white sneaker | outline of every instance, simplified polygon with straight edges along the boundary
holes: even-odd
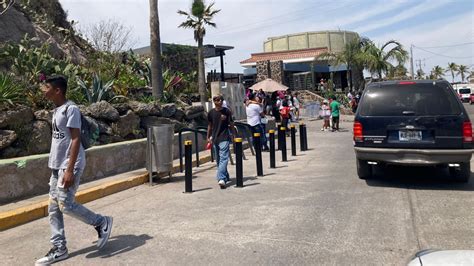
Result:
[[[100,249],[104,247],[108,240],[110,236],[112,228],[113,220],[113,218],[108,216],[104,216],[104,220],[105,219],[102,225],[95,227],[96,231],[98,232],[98,236],[97,247]]]
[[[322,128],[321,127],[321,131],[324,131],[326,129]]]
[[[222,188],[224,188],[226,184],[224,180],[223,181],[222,179],[218,181],[219,186]]]
[[[53,246],[48,252],[45,256],[39,259],[35,262],[35,265],[48,265],[68,258],[68,252],[67,248],[61,249],[57,248],[59,247]]]

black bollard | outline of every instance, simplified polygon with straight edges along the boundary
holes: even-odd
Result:
[[[243,155],[242,157],[243,152],[242,143],[242,139],[240,138],[235,138],[234,142],[235,144],[236,165],[236,187],[243,187]]]
[[[296,130],[295,125],[292,125],[290,126],[291,130],[291,148],[292,156],[296,156]]]
[[[277,131],[278,135],[277,137],[278,143],[277,150],[281,150],[282,144],[282,138],[285,138],[285,134],[283,134],[285,133],[281,134],[280,129],[279,131],[281,125],[277,125]]]
[[[257,176],[263,176],[262,154],[261,146],[261,142],[260,133],[254,133],[253,138],[254,143],[255,147],[256,156],[257,174]]]
[[[306,152],[308,149],[308,144],[307,131],[307,127],[305,124],[303,127],[304,133],[303,131],[304,139],[304,148]]]
[[[189,141],[185,141],[185,189],[185,193],[191,193],[193,192],[192,185],[192,141],[187,140]]]
[[[304,129],[303,129],[305,125],[303,124],[305,123],[300,123],[299,127],[300,135],[299,133],[300,139],[300,151],[305,151],[304,140],[304,135],[303,133]]]
[[[270,168],[276,168],[275,157],[275,130],[269,130],[270,149]]]
[[[285,134],[286,132],[286,128],[284,127],[280,127],[279,135],[280,133],[283,136],[281,140],[282,142],[281,152],[282,156],[282,161],[285,162],[287,161],[287,153],[286,142],[286,138]]]

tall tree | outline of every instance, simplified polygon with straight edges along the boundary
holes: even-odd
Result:
[[[365,65],[368,70],[373,74],[377,74],[378,78],[382,79],[384,73],[386,74],[389,69],[393,66],[391,62],[394,61],[398,62],[398,65],[405,63],[408,58],[408,53],[399,42],[394,40],[391,40],[379,47],[372,42],[368,44],[362,54]]]
[[[425,72],[421,69],[421,68],[417,70],[416,75],[416,79],[424,79]]]
[[[458,70],[458,65],[456,63],[452,62],[453,63],[448,63],[448,67],[445,72],[448,73],[446,72],[451,72],[452,77],[452,81],[454,84],[454,80],[455,72],[459,71]]]
[[[189,28],[194,30],[194,38],[198,45],[198,82],[201,104],[204,106],[207,101],[207,94],[205,80],[205,69],[204,65],[203,44],[203,40],[206,33],[206,29],[205,26],[209,26],[216,27],[216,24],[212,20],[215,14],[221,11],[219,10],[213,9],[214,3],[212,3],[207,6],[203,0],[193,0],[191,7],[190,13],[178,9],[178,14],[183,15],[187,17],[185,21],[180,24],[179,27],[184,28]]]
[[[158,0],[149,0],[150,10],[150,38],[151,46],[150,44],[151,52],[151,62],[152,84],[152,93],[154,98],[158,100],[162,98],[163,94],[163,85],[162,66],[161,49],[160,32],[159,25],[158,4]]]
[[[345,44],[344,48],[342,52],[329,52],[323,53],[317,57],[321,59],[329,60],[332,64],[336,65],[345,64],[347,67],[347,72],[350,89],[352,92],[353,86],[353,75],[352,71],[356,66],[360,66],[360,70],[363,66],[361,59],[361,53],[364,46],[371,42],[368,38],[364,37],[360,38],[356,38]]]
[[[464,79],[467,77],[465,76],[470,74],[469,68],[467,66],[463,65],[459,65],[458,67],[458,71],[457,75],[461,75],[461,81],[464,82]]]
[[[441,67],[438,65],[437,65],[431,70],[431,74],[434,79],[438,79],[442,77],[445,72],[445,70]]]

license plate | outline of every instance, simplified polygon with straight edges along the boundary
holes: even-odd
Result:
[[[399,140],[402,141],[421,141],[422,139],[422,132],[420,131],[399,131]]]

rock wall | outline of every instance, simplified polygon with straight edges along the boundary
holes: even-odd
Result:
[[[176,131],[185,127],[207,126],[207,118],[203,106],[192,106],[180,108],[173,104],[166,104],[162,105],[155,103],[147,104],[133,101],[128,103],[113,104],[104,101],[92,104],[88,107],[80,106],[81,112],[89,122],[93,132],[98,132],[98,145],[105,144],[146,137],[146,128],[151,125],[173,123]],[[13,109],[0,110],[0,159],[11,158],[49,152],[51,141],[51,130],[52,110],[41,110],[34,112],[31,108],[24,106],[17,106]]]
[[[0,200],[0,204],[4,204],[29,197],[48,193],[49,187],[48,182],[52,171],[47,167],[48,161],[48,153],[39,155],[0,160]],[[86,151],[86,167],[81,180],[81,184],[91,181],[146,167],[146,153],[147,139],[134,140],[93,147]],[[174,134],[173,153],[175,159],[178,158],[178,134]],[[199,134],[199,143],[198,147],[201,151],[205,149],[206,143],[205,137]],[[192,140],[195,146],[194,134],[190,132],[183,133],[183,140]]]

